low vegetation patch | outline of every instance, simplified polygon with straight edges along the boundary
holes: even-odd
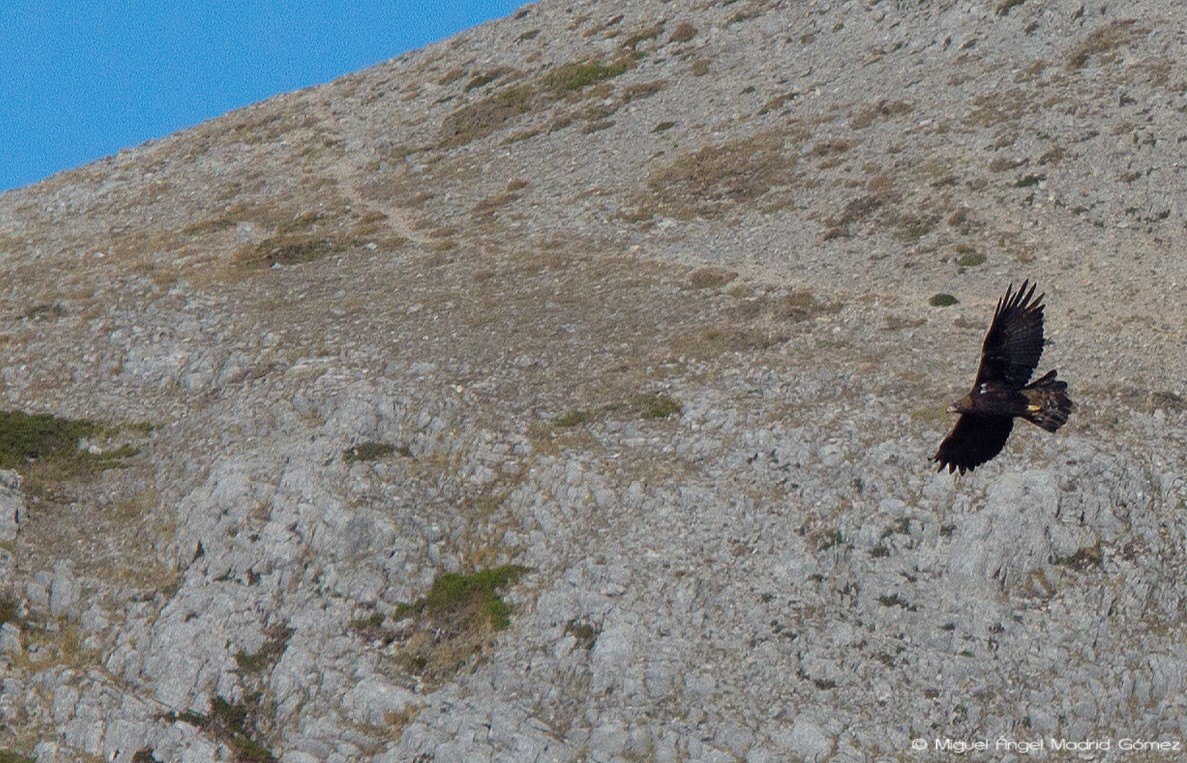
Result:
[[[1091,59],[1095,58],[1102,63],[1114,63],[1118,58],[1114,51],[1131,43],[1148,33],[1147,29],[1136,24],[1136,19],[1110,21],[1091,33],[1072,49],[1068,62],[1069,68],[1076,70],[1086,67]]]
[[[683,410],[682,404],[664,393],[645,393],[636,395],[625,402],[618,402],[606,404],[593,409],[572,409],[555,418],[552,423],[555,427],[568,429],[577,427],[593,420],[617,413],[647,419],[663,419],[680,415]]]
[[[815,295],[808,291],[793,291],[778,301],[777,317],[794,322],[801,322],[829,314],[837,314],[844,306],[839,302],[820,302]]]
[[[8,623],[17,623],[19,620],[19,614],[20,610],[19,603],[16,599],[9,597],[0,597],[0,625]]]
[[[719,216],[733,206],[753,201],[764,195],[774,187],[791,184],[793,180],[792,171],[796,163],[796,154],[785,146],[786,135],[773,130],[717,146],[708,146],[680,157],[664,168],[652,173],[648,183],[652,199],[661,214],[687,220],[699,216],[709,218]]]
[[[58,302],[53,303],[44,303],[31,306],[26,311],[21,314],[20,319],[33,322],[51,322],[63,317],[67,314],[66,308]]]
[[[292,265],[316,261],[328,255],[344,251],[356,245],[356,241],[352,239],[319,236],[304,234],[274,236],[265,239],[241,254],[239,260],[250,269],[261,269],[275,266]]]
[[[589,411],[582,409],[575,409],[567,412],[556,419],[555,424],[560,427],[572,427],[577,426],[589,420],[590,416]]]
[[[0,750],[0,763],[35,763],[35,759],[31,757],[9,750]]]
[[[827,228],[823,239],[828,240],[840,238],[848,238],[852,232],[852,226],[865,221],[869,218],[877,219],[881,216],[885,216],[886,211],[897,197],[893,180],[882,173],[870,179],[867,185],[868,193],[848,200],[838,213],[823,219]]]
[[[492,70],[480,73],[474,76],[465,86],[463,92],[468,92],[475,89],[480,88],[498,79],[506,77],[509,75],[513,75],[517,72],[509,67],[501,66]]]
[[[664,394],[646,394],[636,397],[632,402],[632,408],[639,411],[640,415],[646,419],[662,419],[680,415],[684,407],[676,400]]]
[[[277,266],[302,264],[368,244],[373,244],[388,249],[397,249],[408,241],[393,233],[386,214],[347,204],[336,195],[333,182],[320,178],[322,185],[310,189],[309,204],[298,207],[282,202],[263,203],[242,201],[230,204],[213,216],[185,227],[178,232],[186,244],[197,244],[202,239],[219,241],[217,249],[228,244],[227,232],[245,224],[247,230],[264,232],[260,238],[253,232],[253,243],[238,246],[230,262],[228,276],[241,277],[245,271],[250,272]],[[397,158],[412,148],[398,147],[391,152]],[[174,248],[182,245],[178,242],[173,244],[162,244],[157,248]]]
[[[508,627],[510,620],[510,610],[497,591],[517,580],[530,569],[519,565],[504,565],[499,567],[468,574],[446,573],[439,575],[429,592],[415,603],[398,605],[394,616],[398,619],[413,614],[450,620],[460,615],[467,620],[476,617],[481,620],[485,615],[486,623],[493,632]]]
[[[910,103],[883,99],[875,104],[867,105],[850,119],[850,128],[856,130],[865,128],[881,120],[893,118],[910,113],[914,109]]]
[[[61,418],[48,414],[28,414],[18,411],[0,411],[0,468],[16,469],[33,460],[73,459],[79,455],[78,443],[82,439],[93,436],[99,425],[92,420]]]
[[[343,451],[343,461],[349,463],[375,461],[392,456],[397,451],[396,446],[390,443],[369,441],[347,449]]]
[[[604,64],[594,60],[586,62],[573,62],[561,65],[543,76],[541,85],[554,96],[558,97],[574,91],[580,90],[600,82],[619,76],[627,70],[626,63]]]
[[[1187,409],[1187,400],[1180,395],[1170,390],[1151,390],[1146,388],[1129,385],[1111,385],[1103,392],[1119,404],[1147,414],[1151,414],[1160,409],[1166,412],[1181,412]]]
[[[574,638],[577,646],[586,650],[592,650],[601,631],[600,627],[585,618],[575,618],[569,620],[565,626],[564,633]]]
[[[934,230],[940,218],[938,215],[912,214],[907,213],[899,215],[894,221],[893,236],[904,244],[913,244]]]
[[[1099,540],[1094,546],[1081,548],[1072,555],[1055,559],[1054,564],[1082,571],[1094,568],[1100,568],[1103,564],[1103,556]]]
[[[738,272],[714,266],[706,266],[694,270],[689,277],[689,286],[693,289],[719,288],[728,284],[738,277]]]
[[[432,682],[444,681],[481,656],[490,647],[495,633],[509,627],[511,610],[499,593],[531,570],[521,565],[504,565],[467,574],[445,573],[439,575],[430,590],[417,601],[398,605],[392,617],[403,634],[401,663],[411,673]]]
[[[639,55],[636,49],[642,43],[657,39],[664,32],[664,22],[659,22],[640,29],[626,38],[623,43],[623,47]]]
[[[877,601],[884,607],[897,606],[912,611],[916,611],[917,607],[911,604],[897,593],[881,595]]]
[[[74,419],[45,414],[30,414],[19,411],[0,411],[0,468],[19,471],[28,479],[31,488],[36,489],[57,481],[91,476],[101,471],[118,466],[126,459],[137,454],[139,449],[129,444],[108,448],[93,446],[85,449],[80,446],[90,440],[114,438],[120,434],[121,428],[101,424],[90,419]],[[133,425],[134,433],[140,433],[139,425]]]
[[[945,307],[957,304],[959,301],[955,296],[945,293],[938,293],[929,298],[929,304],[934,307]]]
[[[261,743],[257,741],[256,716],[259,710],[260,695],[251,695],[241,703],[232,703],[221,696],[216,696],[212,699],[209,712],[204,714],[187,711],[180,713],[168,713],[164,719],[171,722],[183,721],[226,744],[234,751],[236,761],[240,763],[272,763],[278,759]]]
[[[506,86],[454,111],[443,120],[439,144],[443,148],[454,148],[491,135],[525,114],[546,110],[560,99],[571,99],[592,86],[622,75],[631,65],[629,58],[609,63],[595,59],[564,63],[530,81]]]
[[[238,670],[242,673],[262,673],[272,669],[283,654],[294,631],[288,626],[281,625],[272,628],[268,631],[266,640],[256,652],[249,654],[243,652],[237,653],[235,657]]]
[[[534,91],[530,86],[518,85],[500,90],[480,100],[462,107],[448,115],[442,123],[441,142],[443,148],[456,147],[492,134],[517,117],[531,110]]]
[[[680,22],[673,31],[669,39],[670,42],[679,43],[687,42],[694,38],[698,32],[697,28],[688,22]]]
[[[378,612],[373,612],[368,615],[355,618],[349,623],[349,630],[366,641],[381,641],[386,644],[392,640],[391,634],[384,628],[384,616]]]

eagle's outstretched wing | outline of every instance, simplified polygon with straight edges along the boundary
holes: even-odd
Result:
[[[998,303],[993,320],[984,341],[981,360],[976,379],[975,387],[984,383],[1001,384],[1019,390],[1028,382],[1041,356],[1044,344],[1042,294],[1036,299],[1032,299],[1035,287],[1025,280],[1017,292],[1013,292],[1012,285]]]
[[[962,473],[972,470],[996,456],[1003,448],[1012,430],[1014,418],[1007,416],[985,416],[974,414],[962,414],[947,437],[943,440],[933,460],[939,463],[939,471],[943,471],[946,466],[950,473],[958,470]]]

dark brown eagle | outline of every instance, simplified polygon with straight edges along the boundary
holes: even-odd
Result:
[[[999,300],[991,325],[984,341],[979,369],[972,390],[947,410],[961,414],[955,426],[941,444],[933,460],[939,463],[939,470],[964,473],[990,460],[1002,450],[1012,430],[1015,417],[1020,417],[1050,432],[1056,432],[1066,421],[1074,405],[1066,394],[1067,384],[1057,378],[1054,369],[1032,383],[1028,382],[1039,361],[1044,345],[1042,293],[1037,299],[1032,299],[1035,287],[1025,280],[1016,293],[1011,283],[1004,297]]]

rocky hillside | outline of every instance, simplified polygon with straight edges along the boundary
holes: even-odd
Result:
[[[0,469],[0,761],[644,761],[921,760],[984,741],[967,759],[1063,755],[1055,743],[1097,744],[1098,760],[1173,760],[1187,739],[1185,420],[1187,237],[1187,17],[1169,3],[1000,2],[542,1],[503,20],[320,87],[279,97],[0,198]],[[935,474],[929,460],[952,421],[943,409],[969,387],[995,300],[1026,277],[1046,291],[1048,345],[1039,371],[1057,366],[1079,408],[1058,435],[1021,424],[1000,457],[964,478]]]

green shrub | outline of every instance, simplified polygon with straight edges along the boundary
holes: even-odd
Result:
[[[432,587],[425,596],[410,604],[400,604],[394,613],[397,619],[413,614],[425,614],[431,616],[453,615],[465,610],[474,610],[485,614],[492,629],[498,631],[506,628],[510,622],[510,609],[498,594],[497,590],[517,580],[530,569],[519,565],[504,565],[499,567],[480,571],[470,574],[445,573],[438,576]]]
[[[39,460],[70,459],[79,457],[78,440],[92,436],[99,426],[91,420],[59,418],[49,414],[28,414],[18,411],[0,411],[0,469],[15,469],[30,461]]]
[[[555,420],[555,424],[560,427],[574,427],[586,422],[590,416],[589,412],[585,410],[575,409],[567,412]]]
[[[622,64],[614,64],[608,65],[597,62],[573,62],[559,66],[543,78],[543,86],[555,95],[562,95],[568,92],[579,90],[605,80],[616,77],[624,73],[627,67]]]
[[[650,419],[661,419],[681,414],[683,409],[679,402],[664,394],[651,394],[638,396],[634,401],[634,406],[640,411],[643,418]]]

